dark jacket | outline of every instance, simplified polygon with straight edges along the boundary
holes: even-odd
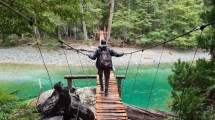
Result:
[[[89,55],[89,58],[93,60],[95,60],[97,57],[96,64],[97,69],[101,69],[100,62],[99,58],[102,50],[104,50],[108,49],[109,52],[111,56],[120,57],[124,55],[124,53],[118,53],[112,49],[106,46],[99,46],[96,50],[92,55]],[[112,68],[112,60],[111,63],[110,68]]]

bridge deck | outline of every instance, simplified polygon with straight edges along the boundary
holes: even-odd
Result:
[[[110,120],[114,120],[112,119],[119,120],[126,120],[128,119],[127,114],[124,107],[122,103],[119,95],[118,90],[116,83],[116,78],[112,72],[110,75],[109,87],[108,94],[109,92],[108,96],[105,96],[103,91],[100,90],[99,78],[97,75],[97,80],[96,97],[96,108],[95,119],[98,120],[105,120],[103,119]]]

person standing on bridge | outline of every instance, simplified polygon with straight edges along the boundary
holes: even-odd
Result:
[[[118,53],[112,49],[108,47],[107,46],[107,41],[105,40],[101,40],[101,44],[92,55],[88,55],[89,58],[93,60],[97,59],[96,62],[96,66],[98,70],[99,80],[101,87],[101,91],[104,91],[103,84],[103,79],[102,81],[103,75],[104,72],[105,80],[105,96],[109,95],[108,94],[108,89],[110,76],[110,72],[113,68],[111,56],[120,57],[124,55],[124,53]]]

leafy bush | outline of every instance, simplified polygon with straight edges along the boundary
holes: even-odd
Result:
[[[88,40],[84,40],[83,43],[88,45],[91,46],[93,45],[93,43],[91,39],[86,39]]]
[[[37,114],[33,113],[33,112],[35,108],[32,106],[28,106],[27,104],[23,104],[19,102],[22,99],[17,97],[16,98],[15,94],[20,91],[8,92],[0,91],[0,119],[3,120],[10,120],[27,119],[35,119],[37,116]]]
[[[180,119],[185,120],[207,120],[211,119],[213,114],[212,114],[215,107],[213,102],[210,102],[215,100],[215,98],[210,96],[212,95],[210,94],[215,95],[215,86],[214,88],[213,87],[215,83],[215,61],[207,61],[203,59],[201,59],[197,61],[195,66],[191,66],[191,65],[185,62],[178,61],[172,70],[173,74],[169,76],[169,82],[173,89],[172,93],[172,97],[173,99],[171,109],[178,114],[179,114]],[[213,88],[213,89],[214,90],[209,89],[209,88]]]
[[[141,45],[145,44],[150,43],[150,39],[143,37],[139,39],[138,38],[135,42],[137,43],[135,44]]]

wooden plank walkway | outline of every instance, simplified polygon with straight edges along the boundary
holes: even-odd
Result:
[[[127,114],[125,110],[124,106],[121,101],[118,91],[117,85],[116,82],[116,78],[112,72],[111,71],[109,85],[108,96],[106,96],[104,95],[104,91],[101,91],[100,88],[99,78],[97,75],[97,80],[96,97],[96,108],[95,119],[98,120],[126,120],[128,119]]]

